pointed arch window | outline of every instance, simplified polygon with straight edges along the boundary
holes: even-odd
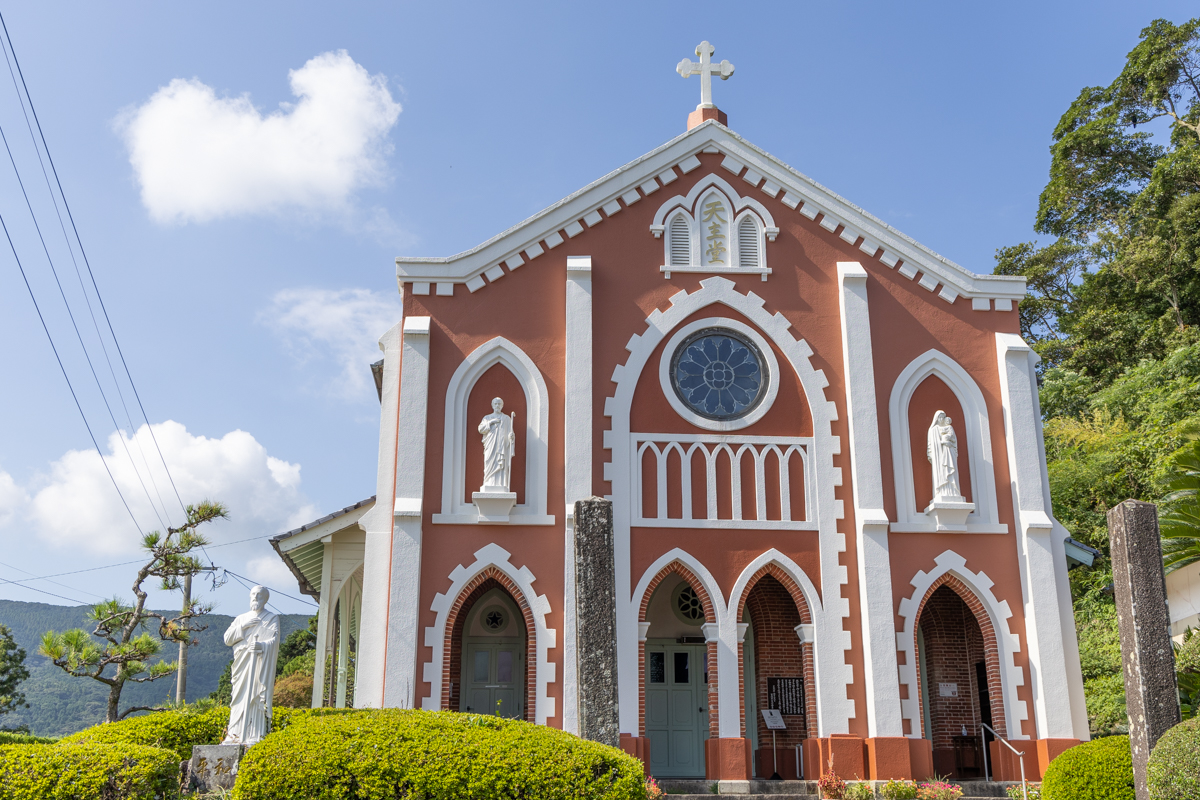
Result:
[[[751,214],[743,216],[737,227],[737,242],[738,254],[737,267],[744,269],[757,269],[761,267],[759,227],[755,218]]]
[[[667,247],[669,256],[669,265],[675,267],[687,267],[693,264],[691,227],[687,215],[681,212],[673,217],[669,226]]]

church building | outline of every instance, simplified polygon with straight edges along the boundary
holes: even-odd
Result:
[[[1024,751],[1026,773],[1035,778],[1056,754],[1089,736],[1068,578],[1069,534],[1052,515],[1035,372],[1038,357],[1021,337],[1017,306],[1025,294],[1024,278],[974,273],[946,259],[735,134],[711,99],[711,79],[734,73],[706,41],[678,71],[701,77],[702,99],[683,134],[473,249],[451,257],[395,259],[404,318],[381,339],[381,419],[376,498],[277,539],[276,547],[324,609],[319,648],[338,655],[340,686],[319,684],[313,701],[496,714],[579,732],[579,603],[575,590],[573,504],[594,496],[611,499],[615,556],[617,687],[621,744],[656,776],[734,781],[771,776],[816,778],[829,762],[846,778],[1015,777],[1018,765],[985,728]],[[355,675],[347,696],[344,654],[352,637]]]

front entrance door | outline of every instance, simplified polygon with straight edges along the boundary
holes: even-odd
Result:
[[[509,718],[521,718],[523,714],[523,662],[520,645],[515,643],[474,643],[468,642],[465,647],[465,656],[463,660],[462,691],[460,697],[460,711],[499,716]]]
[[[703,777],[705,773],[703,751],[704,741],[708,738],[707,677],[705,664],[706,650],[705,645],[681,645],[668,640],[648,640],[646,644],[645,705],[646,736],[650,739],[651,771],[655,777]]]

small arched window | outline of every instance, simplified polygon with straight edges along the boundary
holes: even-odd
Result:
[[[669,266],[686,267],[692,265],[692,250],[691,233],[687,218],[682,212],[671,219],[668,233],[669,241]]]
[[[760,265],[759,228],[753,216],[746,215],[738,225],[738,266],[742,268],[750,268],[757,269]]]

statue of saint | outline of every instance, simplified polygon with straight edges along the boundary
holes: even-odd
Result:
[[[272,713],[272,697],[280,639],[279,617],[265,608],[270,592],[263,586],[254,586],[250,593],[251,610],[236,617],[224,634],[224,642],[235,650],[232,671],[232,700],[227,734],[222,744],[253,744],[261,740],[266,733]]]
[[[933,502],[944,500],[958,502],[963,502],[965,498],[961,495],[957,467],[958,451],[956,434],[951,424],[952,420],[944,411],[938,410],[927,433],[927,457],[932,466],[933,482]]]
[[[480,492],[508,492],[511,484],[512,459],[515,451],[515,413],[510,416],[502,414],[503,400],[497,396],[490,404],[494,412],[484,417],[478,427],[478,431],[482,436],[484,448],[484,480]]]

